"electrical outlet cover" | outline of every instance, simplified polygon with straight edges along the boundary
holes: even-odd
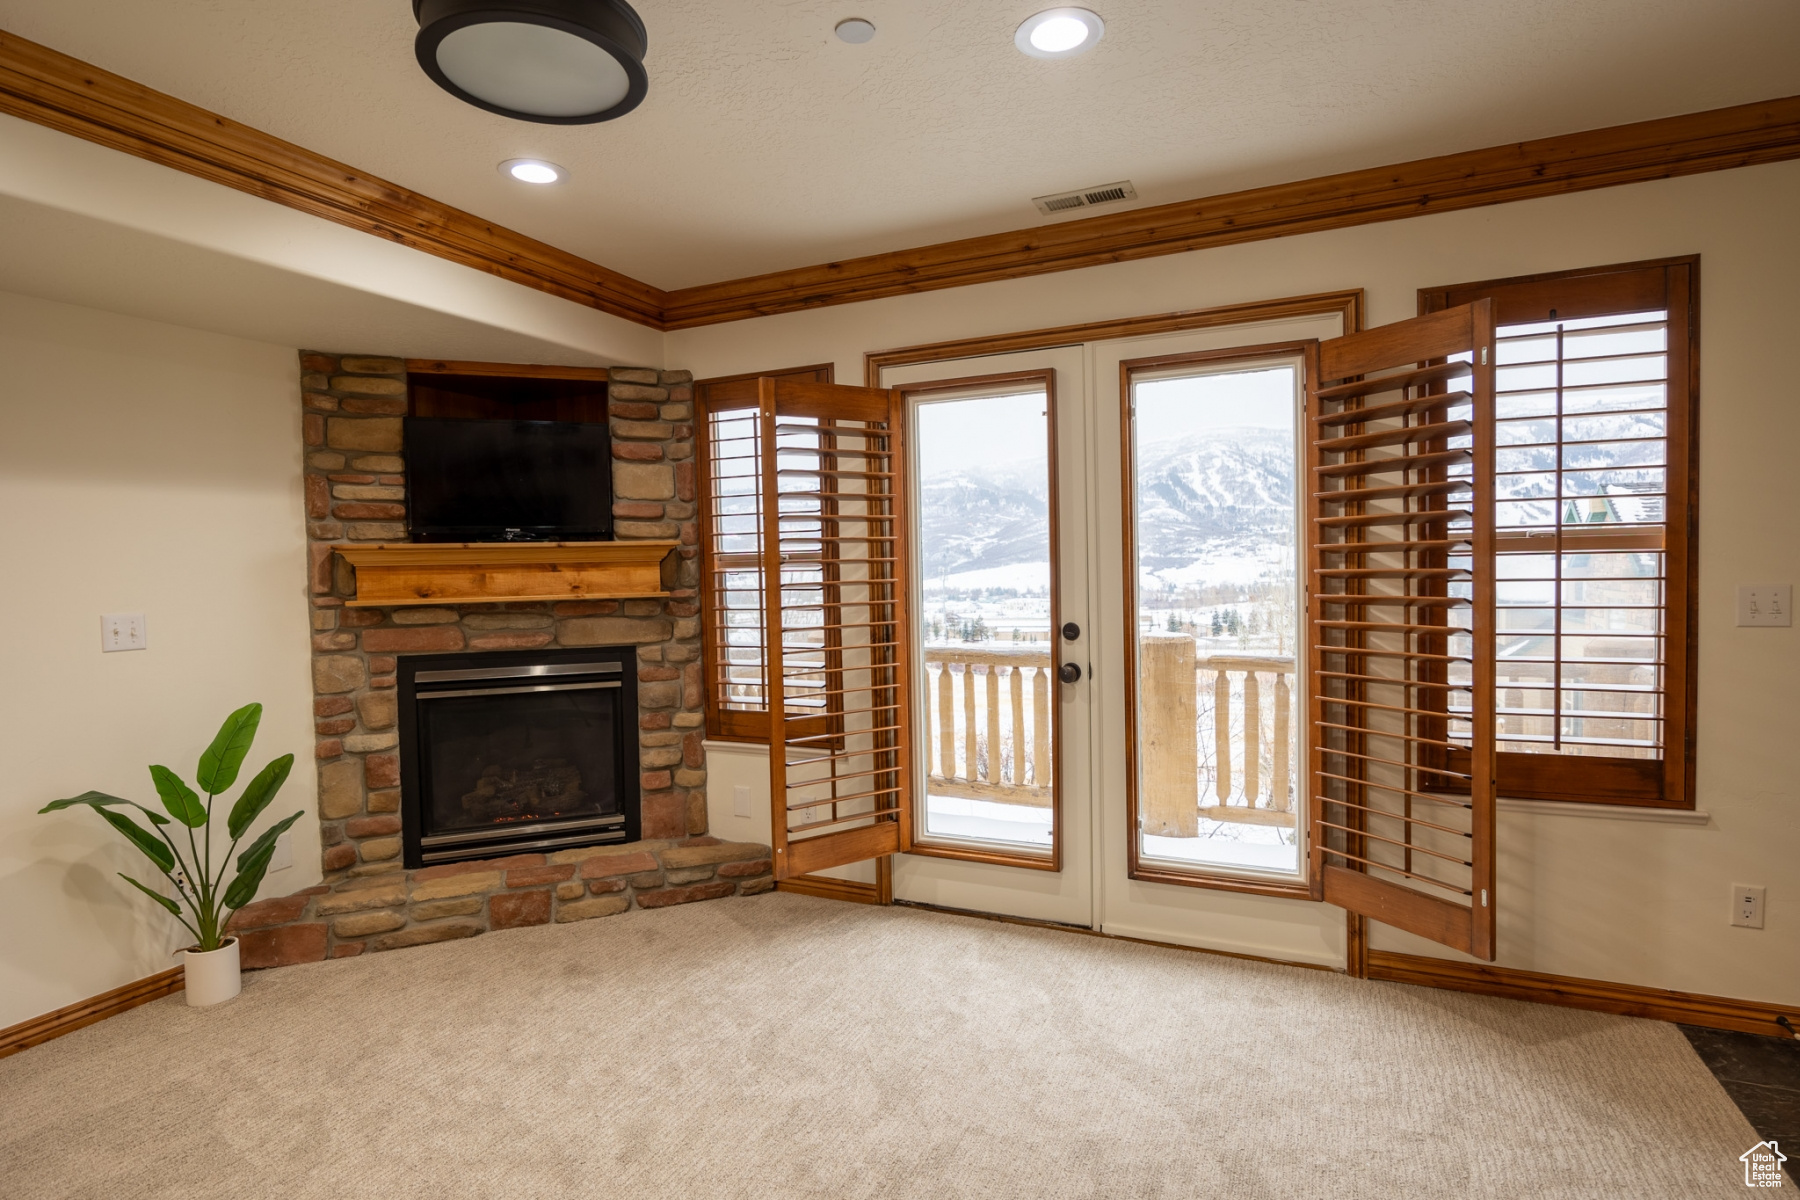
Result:
[[[1734,884],[1732,890],[1731,925],[1740,927],[1760,929],[1765,926],[1766,888],[1759,885]]]

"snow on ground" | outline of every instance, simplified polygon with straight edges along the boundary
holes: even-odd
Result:
[[[959,572],[942,577],[926,578],[923,582],[923,591],[928,599],[945,592],[964,592],[976,589],[1013,589],[1025,593],[1041,593],[1047,597],[1050,574],[1049,563],[1041,561],[1009,564],[1002,566]]]
[[[1145,581],[1173,587],[1202,587],[1234,584],[1241,585],[1293,578],[1295,567],[1291,546],[1262,542],[1209,550],[1185,566],[1160,569],[1148,568],[1143,571]]]
[[[1051,808],[1000,803],[964,798],[929,795],[927,799],[926,828],[930,835],[987,842],[1042,847],[1052,846]]]

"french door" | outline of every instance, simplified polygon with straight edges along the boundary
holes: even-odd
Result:
[[[892,878],[895,899],[1092,927],[1116,934],[1324,965],[1346,962],[1345,909],[1488,958],[1494,956],[1492,720],[1492,320],[1473,308],[1356,334],[1338,309],[1002,354],[882,367],[905,447],[906,581],[910,810]]]
[[[1077,346],[938,362],[887,370],[880,381],[905,397],[908,424],[915,650],[915,801],[911,852],[896,859],[893,881],[895,899],[1085,926],[1093,924],[1090,686],[1094,639],[1089,626],[1085,447],[1087,414],[1084,352]]]

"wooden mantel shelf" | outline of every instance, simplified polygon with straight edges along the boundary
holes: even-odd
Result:
[[[356,594],[345,604],[358,607],[667,597],[674,582],[677,541],[562,542],[354,544],[333,545],[333,550],[356,569]]]

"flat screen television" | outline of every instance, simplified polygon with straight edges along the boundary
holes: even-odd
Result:
[[[611,442],[607,424],[524,420],[408,417],[405,422],[408,516],[412,541],[567,541],[610,540],[612,536]]]

